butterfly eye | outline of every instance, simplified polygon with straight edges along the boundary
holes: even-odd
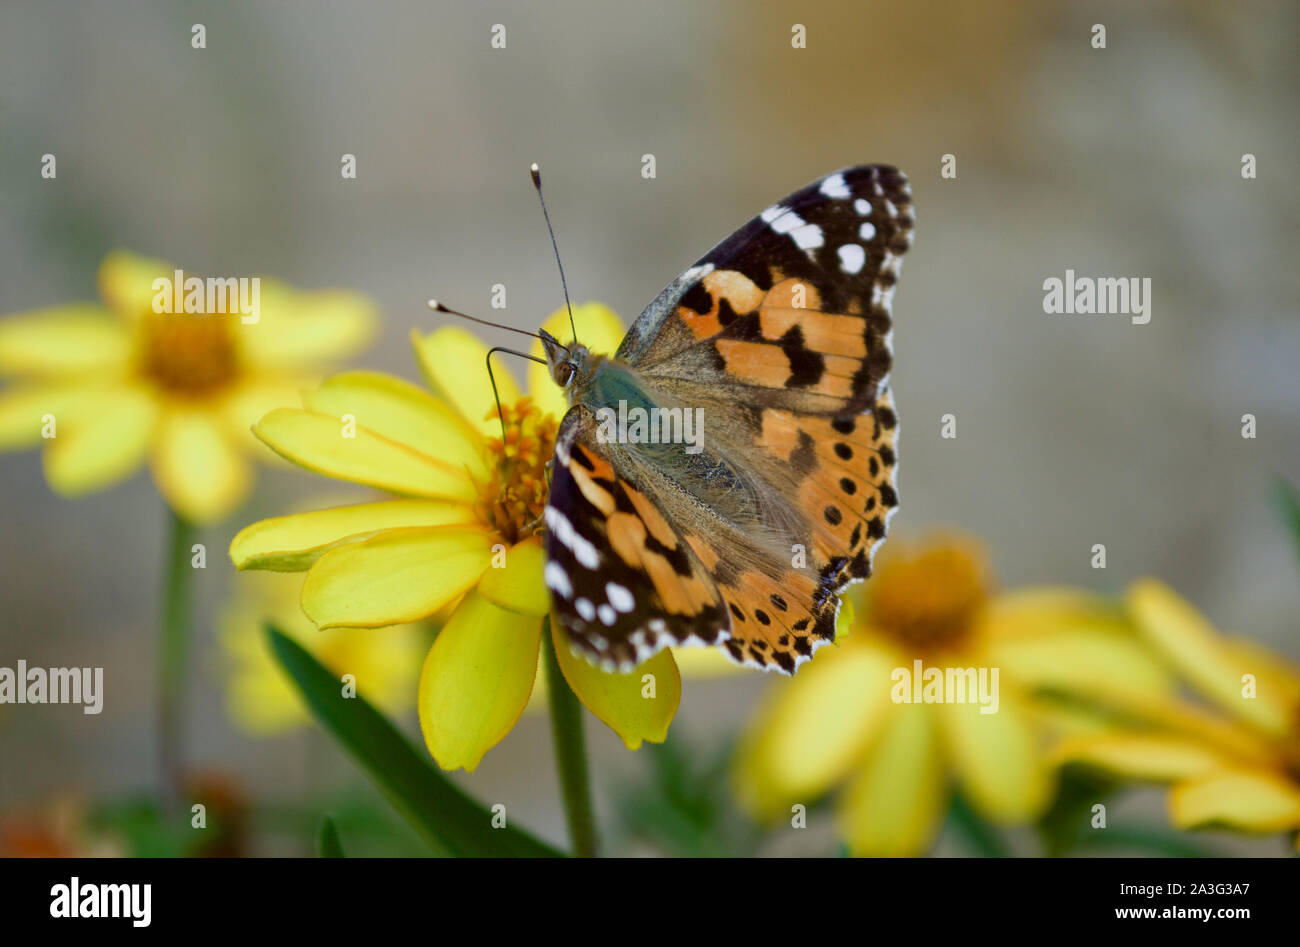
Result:
[[[575,367],[572,362],[566,362],[556,364],[553,375],[555,381],[563,388],[567,388],[572,381],[575,374]]]

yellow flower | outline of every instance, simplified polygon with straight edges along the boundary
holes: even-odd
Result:
[[[1125,705],[1126,723],[1100,732],[1075,736],[1059,746],[1058,760],[1091,765],[1122,776],[1171,784],[1168,802],[1172,824],[1185,829],[1216,826],[1260,834],[1300,830],[1300,669],[1247,640],[1223,638],[1192,605],[1158,580],[1144,578],[1130,587],[1125,602],[1141,634],[1195,692],[1223,713],[1215,713],[1182,700],[1153,698],[1137,706]]]
[[[0,374],[15,379],[0,395],[0,449],[24,449],[47,443],[42,455],[47,482],[60,495],[75,496],[110,486],[135,472],[148,459],[157,487],[174,511],[192,523],[219,520],[244,501],[253,479],[244,453],[252,446],[248,425],[274,406],[295,401],[297,389],[315,379],[311,372],[321,363],[355,351],[367,341],[373,320],[370,305],[355,294],[339,291],[303,293],[261,278],[257,321],[246,323],[238,311],[208,314],[155,312],[154,280],[174,277],[172,265],[116,251],[103,261],[98,275],[103,304],[67,305],[16,315],[0,322]]]
[[[1054,790],[1053,771],[1044,749],[1049,723],[1039,712],[1036,694],[1051,691],[1090,697],[1131,690],[1169,691],[1169,676],[1135,642],[1128,628],[1105,602],[1081,592],[1050,587],[993,595],[981,548],[969,539],[948,537],[911,550],[894,540],[881,556],[874,577],[865,585],[852,631],[834,647],[821,649],[809,666],[771,692],[742,740],[732,778],[742,805],[761,819],[789,818],[792,805],[808,805],[839,785],[838,822],[852,854],[908,856],[927,850],[945,813],[953,780],[976,811],[995,824],[1030,822],[1043,812]]]
[[[238,569],[307,570],[300,600],[305,614],[320,628],[375,627],[415,620],[447,608],[450,614],[424,661],[417,703],[422,731],[431,754],[444,769],[475,769],[485,753],[510,731],[528,703],[537,673],[543,619],[551,605],[542,577],[544,554],[538,531],[546,497],[545,466],[551,455],[563,398],[545,372],[530,375],[532,398],[523,397],[504,365],[493,363],[508,433],[503,442],[485,364],[486,346],[461,327],[445,327],[425,336],[412,333],[417,357],[434,395],[394,377],[362,371],[337,375],[303,396],[304,408],[274,410],[253,427],[255,435],[284,457],[311,470],[392,493],[398,498],[265,520],[245,528],[233,540],[230,553]],[[627,674],[608,674],[573,656],[561,630],[553,627],[556,654],[565,679],[585,705],[634,749],[644,740],[663,741],[680,697],[680,677],[671,652],[664,651]],[[587,304],[575,310],[579,340],[598,350],[613,351],[623,332],[618,318],[604,306]],[[556,312],[544,325],[560,337],[569,337],[567,315]]]
[[[257,737],[279,734],[308,722],[311,716],[294,684],[269,652],[263,628],[267,620],[298,642],[341,679],[350,674],[360,695],[390,714],[403,714],[414,707],[419,662],[428,646],[429,636],[419,625],[404,624],[376,630],[343,628],[320,631],[304,616],[298,603],[300,581],[289,575],[266,573],[244,579],[220,618],[218,636],[228,661],[226,691],[228,711],[238,726]]]

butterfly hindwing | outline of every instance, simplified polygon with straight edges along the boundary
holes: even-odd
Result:
[[[716,644],[726,637],[728,619],[714,584],[680,534],[641,489],[631,471],[619,469],[623,454],[609,452],[596,440],[590,411],[577,405],[567,413],[558,431],[549,498],[545,512],[547,565],[545,575],[556,616],[575,645],[591,659],[609,668],[626,669],[672,644]]]

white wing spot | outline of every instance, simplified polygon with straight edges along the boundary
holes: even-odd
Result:
[[[690,268],[684,272],[680,278],[680,282],[684,284],[689,284],[697,281],[710,273],[714,270],[714,264],[710,262],[706,262]]]
[[[790,235],[800,249],[805,251],[822,247],[824,243],[822,229],[816,224],[810,224],[804,225],[793,231]]]
[[[633,610],[635,603],[634,597],[628,589],[621,585],[610,581],[606,586],[606,593],[610,602],[616,610],[626,613]]]
[[[836,173],[826,178],[821,184],[819,188],[820,193],[828,197],[836,199],[847,198],[851,193],[841,173]]]
[[[875,238],[876,232],[875,226],[870,222],[863,222],[860,227],[859,232],[860,238],[864,241],[869,242]]]
[[[590,621],[595,617],[596,611],[592,603],[587,598],[578,598],[575,603],[576,609],[584,620]]]
[[[856,244],[847,244],[839,248],[837,252],[841,263],[841,269],[847,273],[856,274],[861,270],[865,262],[866,255],[864,249]]]
[[[617,615],[614,609],[608,604],[603,603],[597,609],[601,622],[607,626],[612,626],[616,619]]]
[[[600,554],[593,544],[577,533],[569,519],[555,507],[547,506],[544,514],[546,525],[559,542],[571,550],[581,565],[589,569],[596,569],[600,563]]]
[[[566,572],[557,562],[551,561],[546,564],[544,571],[545,582],[550,589],[566,599],[571,597],[573,593],[572,585]]]
[[[768,220],[769,225],[773,231],[779,234],[785,234],[804,226],[805,222],[797,213],[779,207],[775,208],[782,213],[771,219],[766,218],[766,211],[763,218]]]
[[[854,203],[855,209],[860,216],[870,216],[873,208],[871,202],[863,198],[858,198]]]

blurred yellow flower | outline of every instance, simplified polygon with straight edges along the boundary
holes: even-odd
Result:
[[[249,424],[278,404],[293,403],[299,388],[315,379],[311,372],[321,363],[357,351],[369,338],[373,318],[370,304],[355,294],[339,291],[304,293],[259,277],[258,321],[248,323],[227,305],[222,313],[155,312],[155,280],[173,278],[171,264],[116,251],[103,261],[98,276],[103,304],[66,305],[15,315],[0,322],[0,375],[16,379],[0,395],[0,450],[30,448],[46,442],[43,458],[46,481],[60,495],[76,496],[109,486],[134,473],[148,459],[158,489],[175,512],[192,523],[219,520],[241,504],[253,479],[245,456]]]
[[[969,538],[944,536],[914,549],[893,540],[882,554],[874,577],[865,583],[852,633],[818,655],[797,677],[772,689],[741,742],[732,776],[738,797],[748,811],[766,821],[790,816],[793,805],[809,805],[839,785],[838,822],[852,855],[909,856],[927,851],[946,812],[953,780],[976,812],[994,823],[1024,823],[1040,816],[1054,792],[1054,774],[1045,750],[1050,721],[1038,711],[1036,694],[1051,691],[1088,697],[1130,691],[1169,692],[1169,675],[1142,650],[1121,618],[1101,599],[1071,589],[1045,588],[993,595],[982,548]]]
[[[226,694],[228,711],[237,725],[257,737],[280,734],[310,721],[310,714],[296,687],[270,653],[263,626],[269,621],[296,641],[341,679],[350,674],[358,694],[393,716],[403,714],[414,708],[419,664],[432,636],[417,624],[404,624],[378,629],[339,628],[320,631],[304,616],[298,603],[299,579],[281,574],[265,573],[243,579],[220,617],[218,638],[226,657]]]
[[[1178,699],[1160,697],[1124,706],[1125,724],[1067,739],[1057,750],[1058,761],[1084,763],[1127,778],[1171,783],[1168,804],[1172,823],[1182,829],[1217,826],[1249,832],[1270,833],[1300,830],[1300,669],[1247,640],[1223,638],[1191,604],[1158,580],[1144,578],[1129,589],[1125,603],[1141,635],[1196,693],[1223,712],[1218,714]]]
[[[544,554],[538,531],[546,497],[545,465],[551,458],[563,398],[545,373],[531,375],[532,398],[523,397],[504,366],[494,366],[507,429],[504,443],[484,362],[487,349],[470,331],[447,326],[426,336],[412,333],[416,354],[434,395],[392,376],[366,372],[339,374],[303,395],[304,409],[274,410],[254,426],[255,435],[284,457],[311,470],[385,491],[401,498],[280,517],[253,524],[237,534],[229,551],[237,568],[307,572],[300,601],[307,616],[320,628],[375,627],[415,620],[449,608],[449,616],[424,661],[417,703],[423,735],[433,757],[444,769],[475,769],[485,753],[510,731],[528,704],[537,672],[543,619],[551,605],[542,577]],[[662,652],[628,674],[608,674],[573,656],[562,631],[553,628],[556,655],[565,679],[585,705],[634,749],[644,740],[662,742],[680,699],[680,677],[671,652]],[[623,334],[617,315],[591,302],[574,310],[579,337],[594,348],[612,350]],[[567,337],[567,314],[555,313],[543,326]],[[654,674],[654,697],[643,696],[643,674]]]

